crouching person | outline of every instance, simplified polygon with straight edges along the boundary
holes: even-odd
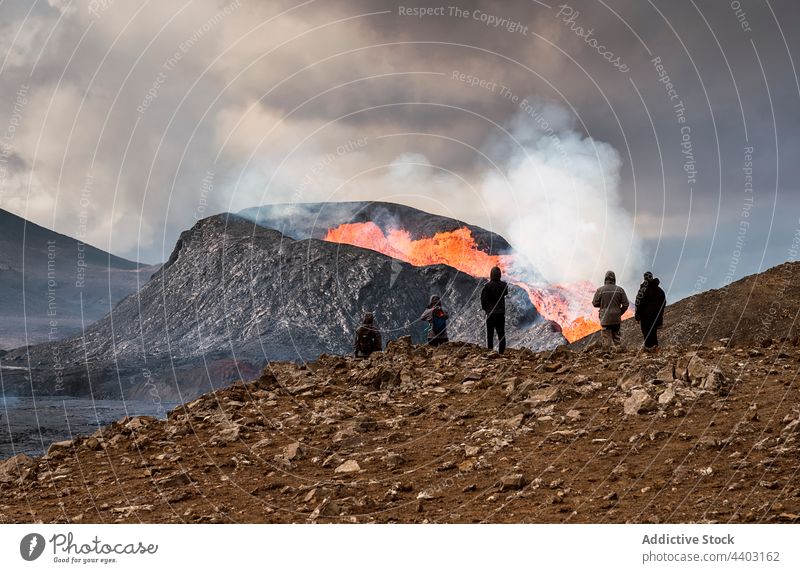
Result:
[[[374,323],[374,314],[368,311],[364,316],[362,323],[359,327],[356,332],[354,344],[355,356],[358,358],[364,358],[370,356],[373,352],[382,350],[382,338],[380,332]]]

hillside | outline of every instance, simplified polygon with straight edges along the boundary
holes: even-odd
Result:
[[[137,290],[140,285],[147,281],[157,267],[144,265],[115,256],[78,240],[49,230],[6,211],[0,209],[0,350],[53,340],[63,339],[81,332],[82,324],[88,325],[106,315],[117,302]]]
[[[441,294],[451,317],[447,328],[452,339],[478,342],[484,338],[483,317],[477,297],[484,281],[442,265],[416,267],[367,249],[310,239],[297,241],[235,215],[225,214],[204,219],[182,234],[168,261],[139,292],[121,301],[110,314],[87,328],[84,336],[57,343],[10,351],[3,364],[20,367],[32,364],[32,383],[25,369],[3,371],[6,394],[15,395],[66,393],[75,396],[143,398],[181,401],[237,379],[255,375],[267,360],[310,360],[324,353],[344,354],[352,351],[352,337],[365,311],[373,311],[386,341],[408,334],[421,343],[425,334],[419,318],[432,294]],[[509,343],[539,349],[553,348],[565,341],[556,327],[542,320],[524,291],[513,286],[508,307],[508,322],[515,325]]]
[[[258,379],[212,392],[169,412],[167,419],[126,418],[85,437],[52,445],[46,457],[17,456],[0,465],[0,518],[6,522],[87,523],[379,522],[650,523],[689,522],[744,523],[799,522],[800,490],[796,477],[800,432],[797,377],[800,348],[782,343],[763,350],[716,346],[693,349],[668,348],[656,355],[626,351],[607,355],[595,349],[577,353],[563,347],[551,354],[512,349],[503,357],[472,345],[450,343],[434,350],[402,339],[367,360],[327,356],[307,365],[274,362]]]
[[[732,345],[760,346],[785,337],[793,338],[800,335],[798,316],[800,312],[800,262],[788,262],[769,269],[764,272],[748,276],[722,288],[709,290],[686,298],[667,306],[664,318],[664,326],[659,332],[660,345],[686,345],[704,343],[711,344],[723,339]],[[642,344],[642,335],[638,324],[631,320],[623,321],[622,331],[622,343],[633,348]],[[573,346],[580,348],[597,341],[600,333],[578,340]],[[628,293],[632,301],[637,293]]]

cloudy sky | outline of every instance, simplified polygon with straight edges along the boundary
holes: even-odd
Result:
[[[0,207],[128,258],[149,262],[165,261],[179,233],[201,217],[265,203],[368,199],[400,202],[481,225],[503,234],[553,282],[599,278],[612,267],[631,283],[649,268],[662,278],[673,300],[795,258],[800,224],[800,155],[799,8],[793,0],[583,0],[560,4],[532,0],[407,4],[370,0],[203,0],[164,2],[6,0],[0,8]]]

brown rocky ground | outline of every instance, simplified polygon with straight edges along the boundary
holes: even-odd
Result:
[[[704,343],[717,344],[722,339],[736,345],[752,344],[759,345],[766,339],[793,338],[799,334],[800,298],[800,262],[787,262],[760,273],[747,276],[722,288],[704,291],[671,304],[668,293],[663,327],[658,334],[660,343],[672,346]],[[639,325],[633,320],[625,320],[621,328],[622,340],[626,345],[641,345],[642,335]],[[574,347],[583,347],[598,340],[599,333],[584,338],[574,343]],[[699,280],[695,287],[699,289],[705,288],[705,284]],[[631,301],[635,300],[636,292],[628,292]]]
[[[474,346],[451,343],[438,349],[415,347],[403,338],[366,361],[326,356],[304,367],[277,362],[257,380],[216,391],[169,412],[168,419],[126,418],[90,436],[52,445],[47,456],[35,460],[22,455],[0,463],[0,522],[548,522],[797,522],[800,514],[798,373],[800,354],[796,339],[763,342],[763,346],[726,347],[718,343],[684,349],[664,348],[654,355],[631,349],[610,354],[595,348],[579,352],[562,347],[550,354],[511,349],[504,357]]]

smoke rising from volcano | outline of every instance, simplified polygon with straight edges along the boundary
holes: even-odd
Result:
[[[558,283],[601,279],[606,270],[615,269],[622,282],[630,281],[639,271],[643,258],[643,246],[635,231],[632,217],[622,205],[619,191],[622,160],[613,146],[577,132],[566,108],[547,102],[538,102],[513,121],[510,132],[514,140],[505,139],[498,147],[507,148],[510,157],[503,173],[492,171],[485,176],[481,190],[497,228],[548,282]]]

